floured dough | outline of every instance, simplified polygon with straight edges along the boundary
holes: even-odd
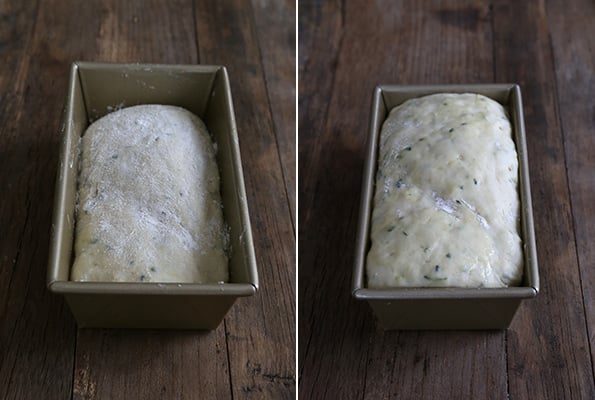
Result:
[[[228,232],[223,221],[215,149],[204,123],[195,115],[180,107],[157,105],[139,105],[114,112],[94,122],[87,130],[81,140],[81,148],[74,264],[70,278],[77,281],[190,282],[202,283],[228,281],[228,272],[226,250],[228,246]]]
[[[373,288],[404,286],[502,287],[519,284],[522,272],[522,252],[519,231],[520,208],[517,190],[518,162],[515,146],[511,136],[511,125],[502,106],[489,98],[475,94],[436,94],[407,101],[391,111],[382,128],[371,231],[371,248],[367,257],[368,286]]]

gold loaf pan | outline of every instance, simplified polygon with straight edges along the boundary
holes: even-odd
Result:
[[[352,295],[369,303],[381,327],[387,330],[396,329],[422,329],[435,330],[458,329],[464,330],[477,329],[504,329],[508,328],[522,300],[536,296],[539,290],[539,280],[530,188],[526,142],[520,87],[515,84],[482,84],[478,85],[442,85],[420,86],[384,85],[376,87],[373,98],[366,157],[363,176],[360,211],[356,240],[354,271],[352,283]],[[523,242],[524,260],[523,279],[520,286],[503,288],[406,288],[370,289],[366,287],[365,263],[370,244],[369,233],[377,166],[378,144],[381,127],[391,109],[409,99],[436,93],[467,93],[482,94],[497,101],[508,108],[511,118],[514,139],[519,160],[519,193],[521,204],[521,237]]]
[[[258,288],[258,278],[235,119],[227,71],[223,66],[132,64],[114,64],[83,62],[74,62],[71,69],[60,151],[60,160],[56,183],[47,283],[50,290],[64,296],[80,327],[183,329],[215,329],[238,297],[254,295]],[[79,139],[90,122],[116,109],[138,104],[164,104],[184,107],[202,118],[218,146],[217,161],[220,171],[224,217],[231,230],[230,282],[225,284],[76,282],[68,280],[74,256],[75,195],[77,190],[78,148]]]

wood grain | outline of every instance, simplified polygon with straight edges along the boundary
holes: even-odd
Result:
[[[220,326],[218,330],[210,334],[190,335],[155,331],[139,334],[133,331],[112,332],[95,329],[79,330],[78,335],[73,394],[74,399],[129,398],[149,398],[159,393],[160,398],[177,397],[198,398],[230,395],[224,328]],[[197,59],[192,6],[189,2],[129,2],[103,1],[97,3],[100,16],[98,30],[90,32],[96,43],[98,60],[112,62],[178,63],[194,63]],[[82,29],[86,21],[73,22]]]
[[[382,5],[364,7],[351,1],[343,12],[345,25],[335,75],[335,80],[325,127],[320,132],[309,127],[319,121],[300,120],[300,209],[306,209],[304,219],[300,224],[300,314],[300,324],[309,325],[312,337],[303,339],[307,345],[300,385],[300,397],[305,398],[431,398],[439,394],[443,398],[504,396],[506,378],[503,334],[479,335],[475,334],[439,335],[421,332],[383,333],[375,328],[367,306],[352,301],[349,294],[352,249],[359,204],[360,181],[370,100],[373,88],[380,83],[440,83],[490,81],[493,75],[491,34],[487,3],[451,2],[439,8],[424,3],[422,12],[417,3],[405,3],[389,7]],[[471,366],[464,374],[447,375],[444,366],[454,362]],[[426,51],[433,56],[434,63],[425,63]],[[412,360],[426,368],[411,368]],[[400,382],[407,382],[406,390],[400,390]],[[343,308],[336,308],[337,301],[344,304]],[[340,331],[342,340],[334,338]],[[465,343],[466,351],[462,351],[461,343]]]
[[[368,356],[368,365],[366,373],[365,398],[372,399],[430,399],[439,397],[445,399],[477,398],[486,399],[506,399],[506,370],[505,335],[501,332],[425,332],[417,331],[407,332],[391,331],[383,332],[379,330],[374,339],[374,345]],[[452,370],[453,365],[457,365],[456,372]]]
[[[371,399],[384,398],[398,399],[417,398],[437,398],[452,399],[467,398],[500,399],[506,397],[506,353],[504,332],[459,332],[453,333],[417,332],[384,333],[377,331],[372,333],[374,338],[366,374],[365,398]],[[394,10],[393,18],[387,16],[392,10],[383,10],[385,18],[392,20],[392,25],[374,24],[378,36],[393,37],[393,48],[386,48],[387,54],[399,54],[395,59],[395,69],[385,66],[372,69],[382,82],[397,83],[476,83],[493,81],[493,59],[491,15],[488,2],[480,1],[450,1],[437,4],[430,2],[420,4],[416,2],[405,3]],[[449,365],[460,365],[456,374],[449,372]],[[390,362],[390,373],[385,369]],[[433,62],[427,62],[429,53]]]
[[[77,361],[74,378],[73,399],[129,399],[134,398],[193,399],[229,398],[231,394],[227,357],[226,340],[224,329],[218,329],[213,332],[181,332],[80,329],[77,341]]]
[[[276,0],[253,0],[254,20],[265,79],[274,126],[275,133],[285,184],[286,196],[289,202],[293,222],[295,225],[296,205],[296,157],[295,153],[296,133],[296,103],[295,73],[296,37],[295,21],[296,17],[295,2],[291,0],[280,1]]]
[[[595,92],[595,39],[592,23],[595,19],[595,3],[588,1],[578,1],[570,3],[558,1],[547,1],[547,13],[549,26],[558,34],[552,36],[552,49],[554,60],[560,116],[566,154],[566,163],[574,228],[576,239],[584,311],[585,310],[592,365],[595,358],[595,250],[592,245],[592,239],[595,235],[595,226],[592,219],[595,214],[595,160],[590,149],[595,149],[595,104],[592,97]],[[592,369],[593,379],[595,379],[595,373]]]
[[[300,61],[303,79],[300,84],[300,123],[299,127],[300,165],[300,236],[299,251],[300,325],[307,325],[300,331],[309,335],[301,338],[305,348],[301,354],[300,398],[307,399],[331,398],[362,398],[368,348],[366,333],[374,327],[365,304],[357,303],[350,298],[351,250],[354,237],[352,227],[357,214],[362,158],[362,146],[365,136],[357,133],[365,131],[366,117],[369,106],[368,79],[362,72],[370,66],[365,62],[352,63],[345,49],[353,48],[353,54],[362,51],[363,43],[356,49],[358,41],[352,41],[358,31],[349,31],[350,25],[345,16],[350,7],[343,4],[335,4],[334,8],[319,2],[307,6],[318,8],[307,13],[313,20],[300,22],[306,27],[310,24],[315,26],[305,38],[311,48]],[[371,8],[353,4],[354,9],[359,8],[363,21],[373,15]],[[372,38],[367,44],[373,48],[377,44]],[[369,27],[378,23],[368,19]]]
[[[77,399],[105,399],[178,398],[182,399],[243,398],[252,390],[252,398],[291,398],[295,392],[294,352],[295,322],[295,255],[291,206],[295,208],[291,169],[294,131],[291,126],[294,80],[288,73],[296,65],[282,39],[267,37],[274,32],[290,39],[295,16],[290,4],[254,2],[255,8],[244,2],[211,2],[206,9],[214,15],[197,12],[204,2],[184,1],[130,1],[92,0],[83,7],[77,2],[48,0],[41,2],[4,1],[0,3],[0,143],[0,182],[6,193],[0,202],[0,221],[3,228],[0,243],[0,397],[8,399],[72,398]],[[75,60],[119,62],[182,63],[217,62],[216,58],[234,65],[230,70],[245,171],[254,232],[261,275],[261,292],[247,302],[242,299],[220,327],[212,332],[197,332],[78,329],[61,297],[49,294],[45,288],[50,223],[59,137],[69,66]],[[234,61],[237,35],[228,36],[221,30],[230,15],[238,22],[250,45],[250,61]],[[214,33],[198,38],[201,30]],[[199,48],[207,56],[199,58]]]
[[[205,1],[197,3],[195,13],[201,63],[222,64],[228,68],[233,96],[250,210],[260,279],[260,288],[257,296],[235,305],[225,323],[228,340],[230,372],[234,398],[294,399],[295,395],[295,273],[294,231],[289,216],[291,212],[282,173],[278,135],[275,131],[271,105],[272,97],[267,97],[267,84],[262,62],[263,53],[259,50],[257,29],[251,17],[254,11],[250,3],[239,0]]]
[[[497,399],[552,398],[593,398],[592,339],[587,329],[592,320],[592,297],[588,264],[592,196],[588,157],[593,147],[590,91],[592,58],[589,21],[593,6],[578,5],[566,14],[563,4],[553,5],[549,26],[543,1],[530,3],[462,0],[437,3],[428,1],[404,2],[391,6],[384,3],[340,3],[303,2],[300,21],[299,200],[299,268],[300,398],[367,398],[371,399],[426,398],[492,398]],[[523,92],[529,147],[530,167],[543,289],[537,299],[523,303],[509,331],[483,332],[433,332],[411,331],[384,332],[375,327],[369,310],[349,299],[353,241],[370,96],[376,83],[464,83],[519,82]],[[571,108],[576,92],[568,87],[568,77],[581,78],[584,106]],[[557,49],[570,40],[578,43],[561,51],[562,70],[558,67]],[[570,29],[572,22],[585,7],[591,7],[581,23]],[[571,140],[560,128],[565,126],[565,110],[572,119],[568,126],[573,132]],[[563,92],[556,84],[556,79],[567,86]]]
[[[96,54],[89,54],[98,60],[112,62],[173,63],[196,63],[198,59],[191,2],[183,0],[162,1],[158,0],[140,1],[130,1],[104,0],[98,2],[101,10],[98,14],[100,23],[99,30],[95,32],[98,49]],[[87,21],[82,20],[81,25]]]
[[[314,248],[308,247],[310,231],[306,221],[311,220],[310,213],[315,210],[314,197],[317,183],[316,176],[318,172],[313,149],[317,146],[318,134],[324,127],[329,106],[328,100],[331,96],[333,87],[336,63],[343,32],[342,3],[337,1],[325,1],[323,2],[299,2],[298,30],[299,34],[299,89],[298,104],[299,120],[298,124],[299,134],[299,156],[298,160],[300,205],[298,210],[299,232],[298,236],[299,260],[299,270],[306,272],[308,264],[314,262],[322,252],[313,253]],[[305,363],[305,355],[308,351],[310,342],[313,336],[312,326],[313,310],[311,299],[323,288],[317,286],[318,275],[299,272],[299,293],[298,297],[299,313],[299,325],[298,358],[300,381]]]
[[[64,39],[61,34],[48,30],[39,5],[33,2],[5,3],[0,4],[0,57],[2,61],[0,69],[0,184],[4,191],[0,203],[0,224],[2,228],[0,250],[0,397],[5,399],[62,398],[71,391],[74,350],[75,324],[61,299],[50,294],[45,287],[50,227],[59,134],[66,78],[59,69],[63,54],[50,48],[48,41]],[[42,66],[40,59],[46,60]]]
[[[553,56],[549,39],[544,2],[521,3],[512,1],[494,5],[496,79],[502,81],[517,80],[522,86],[525,112],[533,202],[538,205],[534,211],[538,257],[540,262],[541,294],[530,304],[523,308],[517,317],[508,338],[509,388],[512,398],[553,398],[582,399],[595,397],[593,375],[581,292],[575,239],[573,230],[563,138],[557,104]]]

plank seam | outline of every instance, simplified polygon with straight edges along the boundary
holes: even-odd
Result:
[[[495,59],[496,61],[496,46],[494,38],[495,36],[494,22],[493,1],[489,1],[488,3],[490,19],[490,23],[492,47],[492,69],[493,75],[492,80],[495,81],[497,76]]]
[[[312,331],[308,337],[308,339],[306,345],[306,349],[304,355],[304,362],[307,357],[312,339],[313,335]],[[298,377],[298,387],[301,380],[303,374],[304,366],[302,362]],[[310,326],[314,326],[314,322],[315,324],[314,320],[310,325]]]
[[[225,337],[227,365],[228,371],[229,385],[231,400],[235,399],[234,398],[233,386],[232,377],[232,372],[230,356],[229,345],[229,333],[226,319],[224,319],[223,323],[224,325]]]
[[[287,189],[286,173],[282,161],[278,136],[278,131],[275,120],[273,111],[271,105],[271,101],[268,80],[264,65],[265,65],[262,54],[261,43],[259,31],[256,27],[256,21],[253,4],[251,1],[250,4],[251,19],[252,23],[251,26],[257,40],[258,57],[264,85],[267,101],[267,106],[271,119],[271,123],[274,133],[277,157],[283,182],[283,188],[285,195],[287,206],[289,211],[292,228],[292,233],[295,241],[296,235],[295,218],[291,210],[291,205],[290,196]]]
[[[329,99],[333,98],[337,78],[336,67],[342,47],[344,36],[345,21],[343,17],[342,20],[341,32],[336,53],[335,62],[332,63],[335,67],[332,73],[333,74],[331,87],[329,93]],[[310,334],[308,338],[302,364],[304,364],[308,356],[314,330],[315,329],[311,329]],[[324,115],[321,126],[325,127],[327,125],[330,99],[326,104],[326,106],[323,115]],[[299,372],[298,385],[299,386],[304,370],[304,365],[302,365]],[[311,65],[309,59],[304,66],[301,74],[304,75],[308,69],[308,65]],[[342,15],[346,14],[343,10],[346,4],[342,1],[341,5],[342,9],[341,11]],[[304,218],[305,225],[309,225],[305,222],[309,219],[309,214],[308,212]],[[315,318],[310,325],[311,328],[315,327]],[[311,195],[309,200],[312,201],[317,196]],[[311,316],[314,311],[312,307],[310,314]],[[315,142],[319,143],[319,136]],[[316,192],[316,184],[313,191]],[[299,276],[299,266],[298,268],[298,278]],[[311,154],[315,152],[312,150]],[[306,208],[307,211],[310,208]]]
[[[587,343],[589,350],[589,354],[593,355],[593,351],[590,336],[587,314],[587,308],[585,302],[585,297],[583,280],[578,246],[577,235],[573,203],[573,195],[570,186],[570,178],[569,173],[564,124],[562,118],[559,106],[560,99],[558,92],[558,76],[554,54],[553,41],[550,33],[548,30],[548,38],[552,68],[554,72],[553,89],[556,102],[555,105],[557,112],[558,120],[562,137],[562,145],[563,151],[567,193],[570,203],[570,209],[572,229],[576,262],[578,273],[579,283],[580,281],[581,302],[583,313],[583,318]],[[595,367],[592,355],[590,360],[592,376],[595,376]],[[545,10],[546,18],[548,18],[546,6]]]
[[[367,348],[365,360],[366,360],[364,370],[363,383],[362,400],[365,400],[366,396],[367,384],[367,375],[370,357],[370,348],[372,347],[370,344],[370,340],[368,340],[367,343]],[[390,393],[388,394],[389,398],[390,398]],[[383,341],[384,339],[384,333],[383,335]]]
[[[497,75],[496,56],[495,30],[494,19],[494,8],[493,1],[488,1],[488,5],[489,13],[491,34],[492,48],[492,69],[493,75],[492,79],[495,83]],[[505,330],[504,335],[504,358],[505,366],[504,370],[505,378],[505,387],[506,399],[509,400],[510,398],[510,382],[509,365],[509,361],[508,330]]]
[[[13,281],[14,271],[18,262],[19,256],[20,255],[23,241],[23,238],[29,219],[31,205],[31,201],[29,196],[29,192],[27,192],[26,204],[27,204],[25,216],[25,220],[20,234],[17,246],[17,251],[14,259],[13,260],[12,270],[10,276],[9,283],[7,287],[7,293],[10,293]],[[11,343],[14,337],[17,324],[14,324],[11,332],[10,337],[8,342]],[[24,301],[19,312],[19,316],[18,320],[22,317],[24,309],[25,309],[26,301]],[[30,270],[27,276],[27,281],[29,280]],[[11,371],[10,380],[12,380],[12,369]],[[27,298],[27,292],[24,297]],[[8,307],[8,301],[5,306]],[[5,315],[6,313],[6,307],[5,309]]]
[[[17,247],[15,256],[12,261],[12,266],[6,291],[9,294],[13,283],[14,271],[19,260],[23,243],[23,238],[29,219],[30,210],[31,206],[31,200],[30,202],[29,191],[26,194],[26,207],[25,218],[17,243]],[[8,300],[5,305],[3,316],[7,314],[8,304]],[[11,341],[14,334],[14,329],[11,335]]]
[[[509,374],[508,353],[509,349],[508,344],[508,332],[507,329],[504,333],[504,353],[505,361],[506,369],[505,367],[506,387],[505,386],[506,393],[506,400],[510,399],[510,389]]]
[[[200,50],[198,34],[198,26],[196,16],[196,1],[194,0],[190,0],[192,4],[192,14],[194,29],[194,35],[195,49],[197,57],[197,64],[200,64],[201,60],[200,55]]]
[[[29,192],[27,192],[27,206],[26,210],[25,221],[23,225],[23,229],[19,239],[18,249],[18,253],[20,253],[20,249],[22,245],[22,238],[24,234],[29,218],[31,202],[29,198]],[[8,382],[10,387],[12,383],[15,370],[18,360],[16,357],[10,370]],[[24,301],[20,309],[18,318],[16,320],[18,321],[22,319],[24,310],[28,302]],[[18,323],[15,323],[12,329],[9,341],[10,344],[14,337],[16,329],[17,329]],[[31,268],[29,268],[27,273],[26,282],[30,282],[31,272]],[[29,294],[29,286],[27,283],[25,294],[25,298],[28,298]],[[11,274],[11,278],[9,286],[9,291],[12,283],[12,278],[13,274]],[[16,261],[15,261],[12,268],[16,265]]]
[[[79,330],[78,326],[75,323],[75,328],[76,332],[74,336],[74,347],[73,358],[72,375],[71,392],[70,399],[73,400],[74,398],[74,390],[76,378],[76,368],[77,370],[76,359],[78,338]]]

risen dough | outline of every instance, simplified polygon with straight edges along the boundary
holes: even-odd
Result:
[[[74,264],[72,268],[71,279],[79,281],[225,282],[228,278],[226,249],[228,240],[226,228],[223,221],[219,188],[219,177],[215,157],[215,149],[204,124],[198,117],[183,108],[159,105],[140,105],[116,111],[94,122],[86,131],[81,142],[80,168]]]
[[[511,137],[511,125],[502,106],[489,98],[475,94],[436,94],[407,101],[391,111],[381,130],[378,167],[371,230],[371,247],[367,259],[368,287],[416,286],[501,287],[518,284],[521,278],[522,266],[521,240],[518,233],[519,219],[519,200],[517,190],[518,161],[514,143]]]

